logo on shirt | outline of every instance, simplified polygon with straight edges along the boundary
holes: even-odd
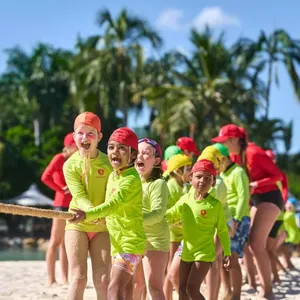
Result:
[[[200,212],[201,216],[205,216],[206,214],[206,210],[201,210]]]
[[[100,178],[105,176],[105,170],[103,168],[99,168],[97,171],[97,178]]]
[[[99,170],[98,168],[98,174],[100,175],[104,175],[104,169],[100,168]]]

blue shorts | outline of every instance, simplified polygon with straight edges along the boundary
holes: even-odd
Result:
[[[249,233],[250,225],[250,217],[245,216],[242,219],[239,223],[234,237],[232,238],[231,239],[231,250],[232,254],[234,252],[238,254],[239,258],[242,258],[244,254],[244,248],[246,241],[247,243]]]

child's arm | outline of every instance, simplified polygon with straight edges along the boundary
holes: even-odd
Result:
[[[238,196],[238,203],[237,203],[235,216],[232,217],[237,221],[241,221],[241,220],[243,216],[243,212],[245,212],[246,208],[249,204],[248,205],[250,195],[249,186],[249,180],[247,175],[243,168],[239,168],[235,175],[234,180],[235,185]]]
[[[64,163],[65,160],[63,156],[61,155],[55,155],[49,164],[44,171],[41,177],[41,181],[46,185],[53,190],[57,192],[62,192],[63,190],[63,186],[61,187],[54,182],[53,178],[53,174],[57,171],[57,167],[59,166],[62,167]]]
[[[168,223],[172,223],[175,224],[181,220],[181,217],[182,207],[185,201],[188,194],[185,195],[180,198],[180,199],[174,206],[167,210],[166,215],[166,219]]]
[[[228,230],[225,219],[224,213],[222,208],[221,203],[217,203],[217,207],[216,205],[217,211],[217,234],[219,238],[224,252],[224,256],[229,256],[231,255],[230,244],[230,239]]]
[[[88,209],[93,207],[93,203],[89,200],[88,195],[85,190],[81,177],[79,173],[72,169],[72,164],[69,164],[67,160],[63,167],[63,171],[68,188],[70,190],[72,197],[72,201],[74,200],[79,208],[83,210],[88,210]]]
[[[123,177],[119,184],[118,190],[113,196],[113,198],[108,201],[101,204],[96,207],[89,209],[85,212],[86,220],[90,221],[103,218],[114,212],[120,208],[126,202],[134,197],[135,197],[136,191],[142,188],[141,183],[139,177],[134,176],[130,174],[129,176]]]
[[[167,207],[169,191],[165,181],[161,180],[156,180],[151,184],[149,186],[149,195],[150,199],[151,211],[146,213],[143,215],[144,219],[144,225],[151,225],[160,222],[164,217],[165,216]]]

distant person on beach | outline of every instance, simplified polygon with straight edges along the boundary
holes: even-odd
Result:
[[[91,209],[100,204],[104,203],[107,183],[112,169],[106,154],[99,151],[97,147],[103,136],[101,132],[101,122],[98,116],[90,112],[84,112],[77,116],[74,123],[74,139],[79,150],[65,163],[63,169],[67,185],[72,195],[72,200],[70,204],[70,209]],[[68,221],[66,225],[65,240],[67,254],[70,267],[71,276],[68,296],[67,300],[82,300],[87,281],[87,263],[88,253],[90,254],[92,266],[93,280],[94,285],[97,295],[97,300],[103,300],[107,299],[107,292],[111,262],[110,251],[110,240],[104,220],[96,219],[91,221],[85,221],[79,224],[75,224]]]
[[[259,296],[270,300],[275,298],[273,292],[271,277],[271,265],[268,253],[266,249],[268,236],[276,220],[279,216],[283,208],[284,204],[281,192],[278,187],[277,182],[282,180],[282,176],[281,172],[263,150],[253,143],[248,143],[248,136],[245,130],[232,123],[221,128],[219,136],[212,139],[213,142],[224,144],[228,149],[230,153],[239,156],[241,165],[244,169],[249,177],[250,181],[249,187],[251,192],[250,200],[251,206],[250,214],[251,220],[251,226],[249,236],[249,242],[250,248],[255,258],[257,265],[257,269],[262,289]]]
[[[62,153],[56,154],[46,168],[41,177],[41,181],[50,188],[55,191],[55,196],[53,204],[53,209],[57,211],[68,211],[69,206],[71,199],[71,195],[66,185],[66,184],[63,172],[63,166],[65,162],[77,149],[72,133],[68,133],[64,139],[64,148]],[[48,278],[48,284],[51,285],[56,283],[55,272],[55,266],[57,254],[57,250],[59,247],[59,255],[61,266],[62,281],[65,285],[68,281],[68,263],[64,240],[65,224],[66,224],[65,220],[57,219],[53,219],[50,240],[46,255]]]

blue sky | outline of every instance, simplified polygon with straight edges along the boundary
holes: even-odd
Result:
[[[211,1],[168,0],[160,1],[156,0],[148,1],[126,0],[128,1],[112,0],[104,4],[113,14],[117,14],[123,6],[133,13],[145,18],[155,26],[165,41],[165,49],[176,48],[185,51],[189,51],[189,28],[193,25],[200,29],[207,22],[217,30],[226,30],[226,39],[229,44],[242,36],[256,39],[261,29],[269,33],[278,28],[284,28],[294,38],[300,39],[299,29],[300,25],[299,10],[300,6],[299,0],[279,1],[261,1],[256,0],[248,1],[227,0]],[[78,34],[85,36],[99,33],[95,20],[97,11],[104,7],[101,1],[91,0],[53,0],[49,1],[31,0],[24,1],[16,0],[0,1],[0,50],[11,47],[18,44],[28,51],[39,42],[45,42],[50,43],[57,47],[72,49]],[[294,132],[292,152],[300,152],[300,106],[293,93],[289,79],[284,68],[279,67],[280,83],[279,89],[274,86],[271,92],[271,99],[270,116],[282,118],[287,122],[293,119],[294,123]],[[0,51],[0,72],[5,70],[6,55]],[[130,124],[134,124],[134,118],[130,118]]]

